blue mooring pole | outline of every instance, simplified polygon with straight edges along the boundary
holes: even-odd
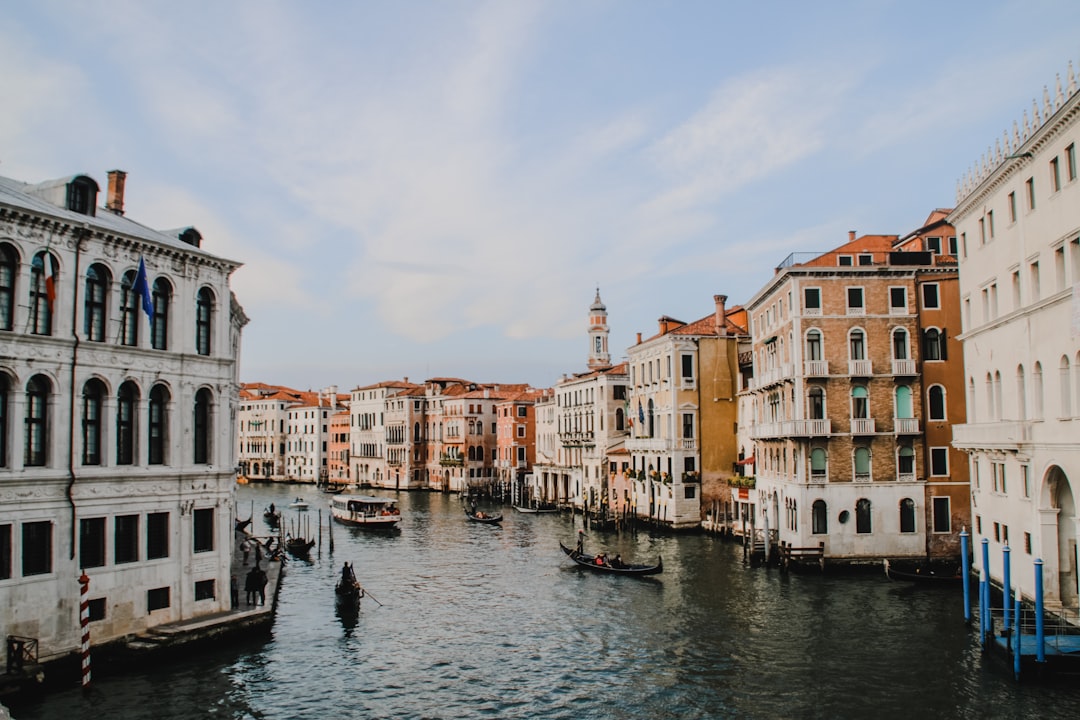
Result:
[[[964,599],[964,620],[967,625],[971,625],[971,598],[970,579],[971,563],[969,555],[969,541],[970,535],[964,526],[960,534],[962,567],[963,601]]]
[[[1015,608],[1014,623],[1015,631],[1013,637],[1014,639],[1012,644],[1013,650],[1014,672],[1015,679],[1019,681],[1021,673],[1021,624],[1020,620],[1021,614],[1021,593],[1018,587],[1015,597]]]
[[[1003,632],[1008,639],[1010,624],[1011,598],[1011,577],[1010,556],[1011,552],[1010,547],[1006,544],[1003,549]]]
[[[1045,641],[1043,615],[1043,562],[1041,558],[1037,558],[1034,562],[1035,576],[1035,610],[1036,632],[1036,661],[1040,663],[1045,663]]]
[[[983,644],[985,645],[986,638],[991,634],[993,630],[991,612],[991,603],[989,561],[988,539],[984,537],[981,542],[982,584],[982,593],[983,597],[982,601],[984,610],[982,614],[984,618],[982,626]]]

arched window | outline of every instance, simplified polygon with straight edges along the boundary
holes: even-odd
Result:
[[[850,360],[862,360],[866,359],[865,334],[861,329],[852,329],[849,334],[849,342]]]
[[[116,465],[133,465],[135,460],[136,416],[139,394],[136,385],[131,381],[126,381],[120,386],[117,402],[116,429],[117,436]]]
[[[823,448],[817,447],[812,450],[810,454],[811,466],[811,479],[818,482],[824,482],[827,474],[826,464],[827,458],[826,452]]]
[[[1067,418],[1072,416],[1072,400],[1071,377],[1071,370],[1069,358],[1063,354],[1060,361],[1060,380],[1061,386],[1060,390],[1061,400],[1061,417]]]
[[[1039,420],[1043,419],[1044,397],[1043,376],[1040,362],[1036,362],[1034,366],[1033,375],[1033,418]]]
[[[988,418],[992,420],[997,419],[994,415],[996,405],[994,395],[993,378],[990,372],[986,373],[985,382],[986,410]]]
[[[809,419],[825,419],[825,401],[823,388],[819,387],[813,387],[809,390],[808,397],[808,415]]]
[[[897,465],[897,470],[901,480],[914,480],[914,451],[911,446],[905,445],[898,448]]]
[[[868,391],[866,387],[861,385],[853,387],[851,392],[852,404],[852,419],[869,419],[868,395]]]
[[[928,407],[929,419],[933,421],[946,421],[945,389],[939,385],[932,385],[928,391]]]
[[[975,382],[973,377],[969,377],[967,389],[967,396],[966,415],[968,422],[974,422],[976,415],[975,416],[976,406],[976,395]],[[1023,408],[1025,404],[1021,403],[1021,408]],[[1022,378],[1022,367],[1021,370],[1021,380]]]
[[[812,534],[828,534],[828,526],[827,505],[825,501],[821,499],[816,499],[812,505]]]
[[[893,333],[893,355],[894,359],[901,360],[909,359],[909,343],[908,332],[903,328],[896,328]]]
[[[102,426],[104,402],[106,390],[104,385],[100,380],[90,379],[85,383],[83,393],[83,403],[82,432],[83,448],[82,461],[83,465],[102,465]]]
[[[616,431],[625,431],[625,417],[624,412],[622,408],[616,408]]]
[[[865,482],[870,481],[870,464],[871,456],[869,448],[861,446],[854,449],[854,458],[855,480]]]
[[[414,442],[419,442],[422,436],[421,433],[421,426],[418,422],[414,423],[413,434],[414,438]]]
[[[140,298],[134,287],[137,274],[136,270],[129,270],[123,276],[121,282],[121,328],[120,341],[123,346],[137,346],[138,338],[140,303]]]
[[[16,280],[18,273],[18,255],[12,246],[3,242],[0,246],[0,330],[11,330],[14,326]]]
[[[88,268],[85,283],[84,316],[84,335],[86,340],[96,342],[103,342],[105,338],[107,311],[107,300],[109,292],[110,276],[107,268],[100,264],[93,264]]]
[[[150,323],[151,329],[151,344],[154,349],[161,350],[168,350],[168,326],[172,289],[168,281],[163,278],[159,278],[154,281],[152,288],[153,312]]]
[[[652,398],[648,399],[647,433],[647,437],[654,438],[654,404]]]
[[[900,501],[899,506],[900,533],[916,533],[915,516],[915,504],[913,500],[909,498],[905,498]]]
[[[872,532],[871,503],[869,499],[861,498],[856,502],[856,532],[860,534],[867,534]]]
[[[821,330],[816,329],[810,329],[806,335],[806,360],[811,361],[818,361],[822,360],[823,347]]]
[[[10,406],[9,400],[11,389],[11,380],[7,374],[0,372],[0,467],[8,467],[9,458],[8,447],[9,416]]]
[[[197,297],[196,330],[196,350],[199,355],[209,356],[211,352],[211,335],[214,304],[213,294],[210,289],[205,287],[200,289]]]
[[[166,463],[167,434],[168,425],[167,420],[168,403],[170,398],[168,390],[164,385],[158,384],[152,388],[149,396],[148,419],[148,465],[160,465]]]
[[[43,375],[35,375],[27,382],[26,390],[25,443],[24,466],[45,466],[48,459],[48,400],[51,389],[51,381]]]
[[[196,393],[194,411],[194,444],[193,449],[195,464],[207,464],[210,458],[212,425],[211,421],[212,397],[209,389],[203,388]]]
[[[31,266],[31,284],[29,296],[30,302],[30,326],[32,334],[41,335],[52,335],[52,319],[57,286],[56,279],[56,261],[50,253],[43,251],[34,256]]]
[[[896,417],[902,419],[909,419],[914,417],[913,411],[912,392],[910,386],[904,385],[900,385],[895,388],[895,401]]]
[[[994,378],[994,399],[995,407],[994,414],[997,419],[1004,419],[1003,410],[1002,387],[1000,371],[995,371]]]
[[[936,328],[928,328],[923,332],[924,359],[930,361],[947,360],[946,343],[946,335],[944,331]]]

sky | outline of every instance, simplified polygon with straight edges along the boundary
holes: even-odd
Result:
[[[637,334],[654,335],[661,315],[689,322],[712,313],[714,294],[727,294],[729,306],[748,302],[790,253],[826,251],[847,241],[847,233],[903,235],[920,227],[933,209],[955,205],[957,183],[1048,87],[1080,65],[1080,4],[1076,0],[791,2],[604,0],[387,1],[10,0],[0,22],[0,175],[31,183],[87,172],[104,188],[107,170],[124,169],[126,216],[153,228],[197,227],[206,251],[243,263],[230,283],[250,322],[244,330],[239,379],[313,390],[335,385],[342,391],[386,380],[443,376],[545,387],[587,367],[587,312],[598,289],[607,308],[613,362],[622,360]]]

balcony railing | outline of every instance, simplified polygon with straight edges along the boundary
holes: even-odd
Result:
[[[892,359],[892,371],[893,375],[899,375],[906,376],[915,375],[916,373],[915,361],[912,359]]]
[[[794,421],[791,435],[806,436],[826,436],[831,434],[831,420],[827,419],[804,419]]]
[[[763,439],[781,437],[806,437],[827,436],[831,434],[831,419],[803,419],[769,423],[761,423],[753,425],[751,429],[751,439]]]
[[[810,482],[826,482],[827,478],[827,473],[825,469],[811,469],[810,476]]]
[[[898,482],[914,482],[916,478],[915,473],[898,473],[897,478]]]
[[[854,482],[870,482],[871,477],[869,472],[854,472]]]
[[[1017,449],[1022,445],[1032,442],[1032,423],[1028,421],[1005,421],[997,422],[952,425],[954,445],[960,449],[976,449],[980,448],[993,449]]]
[[[849,375],[863,377],[872,375],[872,361],[863,359],[865,360],[849,360]]]
[[[683,450],[687,450],[692,451],[696,450],[696,440],[692,439],[685,439],[685,438],[680,441],[682,451]]]
[[[851,418],[851,434],[856,435],[863,435],[875,433],[875,419],[871,418]]]
[[[894,418],[894,432],[899,435],[906,435],[917,434],[920,432],[919,427],[919,420],[915,418]]]
[[[808,377],[827,377],[829,373],[827,360],[812,360],[804,362],[804,374]]]

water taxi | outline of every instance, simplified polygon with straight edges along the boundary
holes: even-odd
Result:
[[[379,529],[388,529],[395,528],[401,519],[400,511],[396,506],[396,501],[390,498],[347,494],[341,494],[332,496],[330,504],[332,516],[340,522],[352,526]]]

